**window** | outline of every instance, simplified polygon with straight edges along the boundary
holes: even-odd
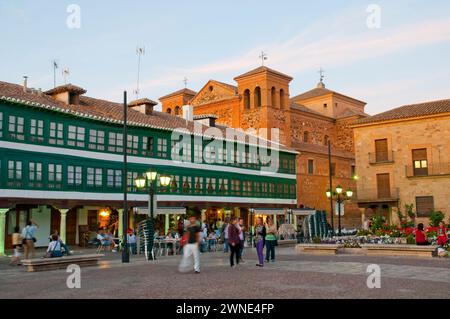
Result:
[[[48,164],[48,184],[50,188],[61,188],[62,178],[62,165],[60,164]]]
[[[428,217],[430,213],[434,210],[434,200],[433,196],[421,196],[416,198],[417,217]]]
[[[130,154],[138,154],[139,144],[139,137],[137,136],[131,135],[127,135],[127,152]]]
[[[271,105],[274,107],[276,107],[276,91],[275,87],[272,87],[271,90]]]
[[[327,103],[324,103],[323,106],[325,108],[327,108]]]
[[[4,137],[3,136],[3,131],[2,133],[3,129],[3,114],[4,113],[0,112],[0,138]]]
[[[131,171],[127,172],[127,182],[128,192],[136,192],[137,190],[136,186],[135,181],[138,176],[143,176],[137,172],[129,172]]]
[[[44,141],[43,132],[44,128],[44,124],[43,120],[41,120],[31,119],[30,124],[30,140],[34,142],[38,142],[41,143]]]
[[[377,190],[378,198],[389,198],[391,197],[390,184],[390,174],[388,173],[381,173],[383,174],[378,174],[376,175],[377,179]]]
[[[310,159],[308,159],[308,173],[309,175],[313,175],[314,173],[314,160]]]
[[[295,184],[290,184],[290,195],[295,195]]]
[[[233,194],[238,195],[240,194],[240,180],[233,179],[232,182],[232,189],[231,189]]]
[[[356,169],[355,165],[351,165],[351,176],[354,180],[355,179],[356,173]]]
[[[63,128],[63,124],[61,123],[51,122],[50,124],[50,128],[49,137],[50,135],[49,142],[51,144],[60,145],[64,145],[64,139]]]
[[[283,89],[280,89],[280,108],[283,109],[285,108],[285,93]]]
[[[102,168],[94,168],[88,167],[87,170],[87,185],[93,187],[101,187],[102,185]]]
[[[248,89],[247,88],[244,92],[244,108],[246,109],[250,109],[250,90]]]
[[[243,183],[243,187],[244,195],[250,195],[252,191],[252,182],[250,181],[244,181]]]
[[[375,140],[375,158],[376,162],[383,162],[388,161],[388,146],[387,139],[377,139],[379,140]]]
[[[264,194],[265,197],[268,192],[268,183],[266,182],[262,182],[261,186],[261,190],[262,194]]]
[[[207,177],[206,180],[206,185],[208,194],[209,193],[214,193],[216,189],[216,178],[211,178]]]
[[[111,169],[107,169],[107,186],[113,188],[121,188],[122,186],[122,172],[121,170]]]
[[[24,119],[23,117],[13,116],[9,116],[9,134],[10,138],[20,140],[24,140]]]
[[[195,143],[194,146],[194,162],[197,163],[202,163],[203,161],[203,148],[201,144],[199,143]]]
[[[85,141],[84,143],[85,137],[85,129],[86,128],[70,125],[68,127],[68,139],[67,144],[70,146],[85,147]]]
[[[306,130],[303,134],[303,142],[305,143],[309,143],[309,132],[307,131]]]
[[[175,115],[177,116],[181,115],[180,108],[179,106],[176,106],[174,110]]]
[[[159,157],[166,158],[167,156],[167,139],[163,138],[158,138],[157,141],[157,156]]]
[[[190,193],[191,191],[191,177],[187,176],[183,176],[182,178],[183,186],[183,192],[186,193]]]
[[[177,193],[179,192],[180,180],[180,176],[176,175],[174,176],[173,177],[171,181],[170,188],[170,189],[172,193]]]
[[[195,177],[195,189],[196,193],[202,193],[203,189],[203,177]]]
[[[22,179],[22,162],[20,161],[10,161],[12,160],[8,161],[8,179],[15,180],[13,179],[20,180]]]
[[[414,176],[424,176],[428,175],[428,167],[427,154],[427,150],[428,149],[425,148],[421,149],[414,149],[412,150],[412,154],[413,166]]]
[[[219,178],[218,181],[219,191],[222,193],[227,194],[228,192],[228,179],[224,178]]]
[[[102,151],[105,150],[105,132],[100,130],[90,129],[89,132],[89,149],[98,150]]]
[[[154,138],[152,137],[143,137],[142,140],[142,150],[143,150],[142,154],[145,156],[150,156],[150,157],[154,155],[154,149],[153,151],[154,145]]]
[[[30,162],[29,165],[29,186],[32,187],[42,187],[42,163]]]
[[[114,152],[123,153],[123,133],[109,132],[109,142],[108,149],[110,152]]]
[[[172,112],[171,108],[167,108],[166,113],[171,114]]]
[[[254,106],[256,107],[260,107],[261,105],[261,91],[260,87],[256,87],[254,91]]]
[[[76,166],[71,165],[67,166],[67,181],[68,185],[74,186],[83,184],[82,183],[82,167],[80,166]]]
[[[253,192],[256,196],[260,197],[259,196],[262,194],[260,193],[261,183],[259,182],[254,182],[254,188]]]

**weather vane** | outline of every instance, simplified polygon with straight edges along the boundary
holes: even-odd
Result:
[[[70,72],[69,68],[65,68],[62,70],[62,74],[64,79],[64,84],[67,84],[67,79],[70,74]]]
[[[264,66],[264,60],[268,60],[266,59],[268,58],[266,53],[263,51],[261,51],[261,55],[259,57],[261,60],[262,66]]]
[[[318,72],[320,76],[320,82],[323,82],[324,76],[324,72],[325,72],[322,68],[321,66]]]
[[[183,82],[185,86],[186,89],[187,87],[188,79],[185,77],[184,76]]]

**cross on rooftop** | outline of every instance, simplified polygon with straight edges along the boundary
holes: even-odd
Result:
[[[264,66],[264,60],[268,60],[266,59],[268,58],[266,53],[263,51],[261,51],[261,55],[259,57],[261,60],[262,66]]]

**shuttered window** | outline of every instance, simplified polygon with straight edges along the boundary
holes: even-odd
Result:
[[[377,139],[379,140],[375,140],[375,154],[376,162],[379,162],[388,161],[388,146],[387,139]]]
[[[387,173],[383,174],[377,174],[377,186],[378,198],[389,198],[391,197],[390,188],[390,175]]]
[[[416,204],[417,216],[420,217],[425,217],[429,216],[430,212],[434,210],[434,200],[433,196],[422,196],[420,197],[416,197]]]

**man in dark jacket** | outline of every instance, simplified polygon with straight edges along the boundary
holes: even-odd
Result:
[[[230,263],[231,267],[235,267],[234,260],[234,256],[236,256],[236,264],[239,264],[240,256],[239,257],[240,245],[239,230],[237,226],[237,219],[236,217],[232,217],[228,229],[228,242],[230,249],[231,253],[230,254]]]

